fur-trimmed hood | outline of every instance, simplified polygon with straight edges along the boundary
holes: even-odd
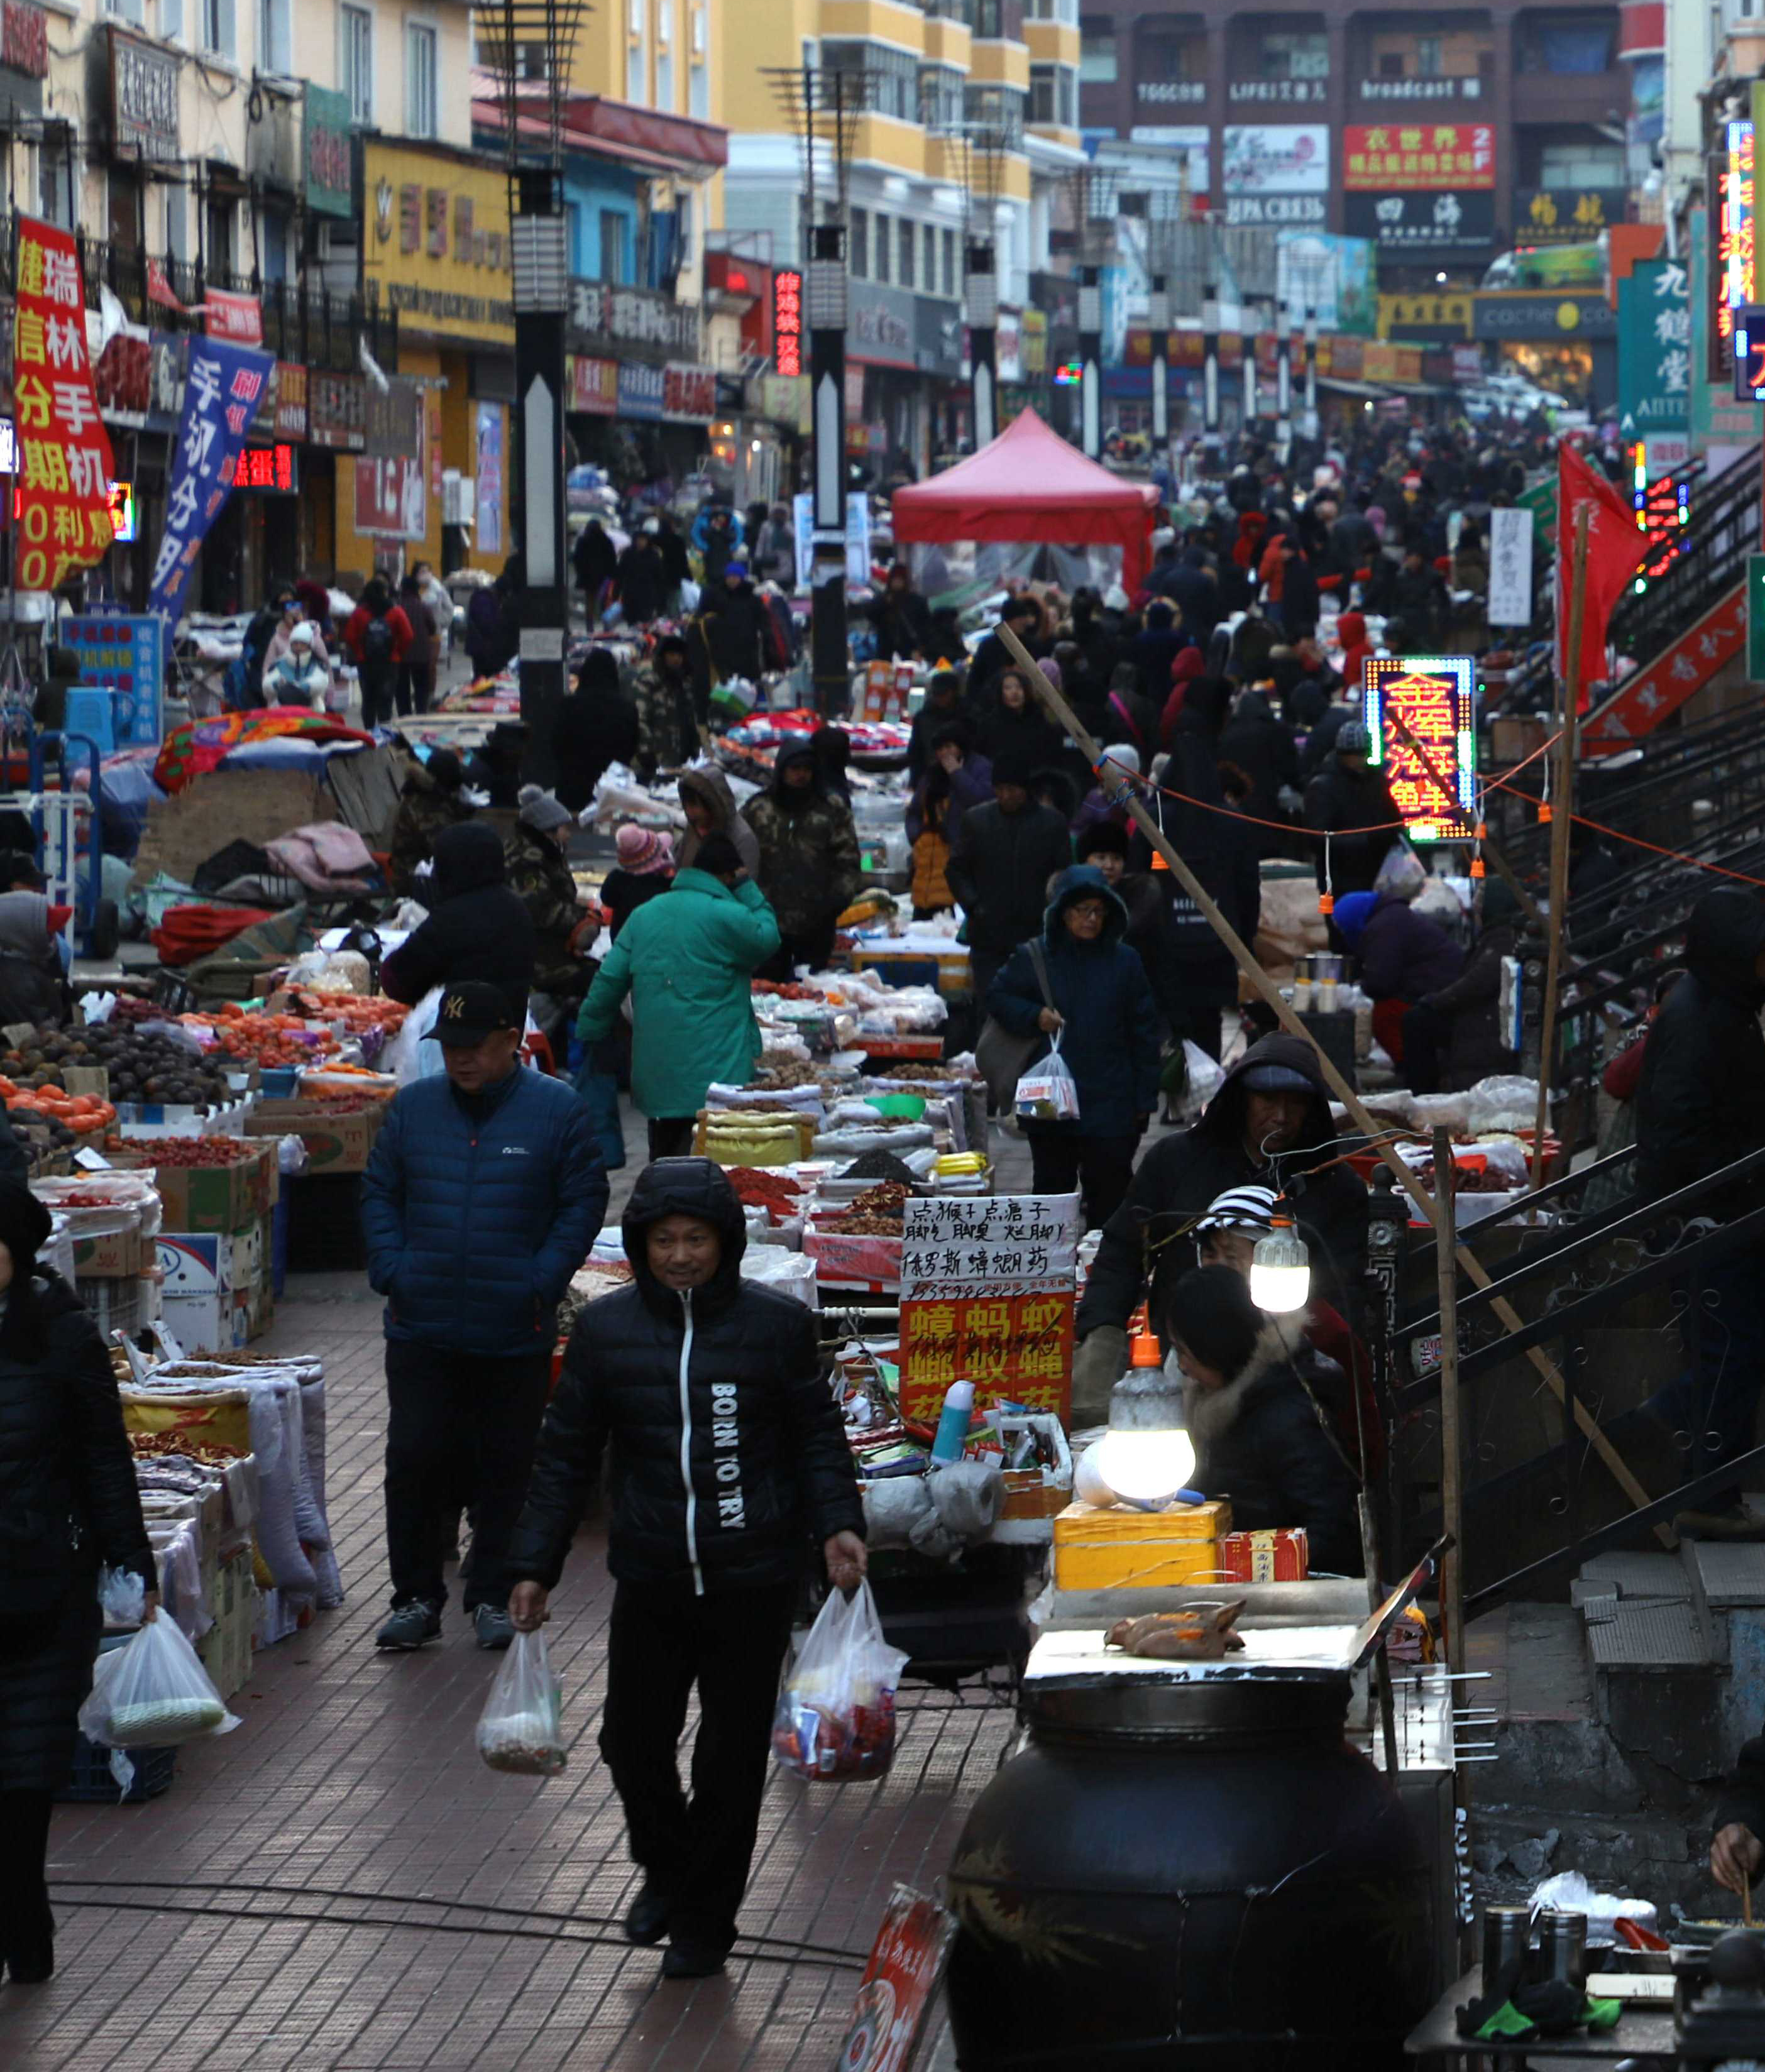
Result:
[[[1237,1423],[1252,1396],[1286,1368],[1306,1393],[1324,1430],[1331,1431],[1327,1416],[1311,1384],[1314,1378],[1335,1379],[1341,1375],[1339,1367],[1307,1341],[1310,1312],[1302,1310],[1269,1316],[1259,1334],[1251,1357],[1236,1374],[1219,1389],[1202,1388],[1180,1369],[1175,1350],[1166,1355],[1166,1372],[1183,1382],[1186,1421],[1199,1457],[1203,1459]]]

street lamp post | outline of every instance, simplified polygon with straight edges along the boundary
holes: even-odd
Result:
[[[1102,343],[1101,295],[1099,267],[1089,264],[1080,269],[1078,306],[1081,381],[1081,450],[1092,459],[1101,459],[1102,447],[1101,381]]]
[[[1151,275],[1149,298],[1149,322],[1150,331],[1151,441],[1154,452],[1167,450],[1170,439],[1168,385],[1168,358],[1170,304],[1166,275],[1161,272]]]
[[[804,286],[805,320],[808,332],[813,437],[811,664],[817,705],[825,713],[844,713],[850,703],[850,684],[845,601],[845,359],[848,284],[845,226],[836,222],[813,224]]]
[[[1220,429],[1220,311],[1216,287],[1210,283],[1204,290],[1202,310],[1203,339],[1203,421],[1204,434],[1210,438],[1217,438]]]
[[[1309,439],[1315,439],[1319,433],[1317,401],[1317,360],[1318,328],[1316,306],[1309,304],[1306,312],[1304,338],[1305,387],[1305,436]]]
[[[1292,388],[1292,340],[1290,316],[1287,304],[1282,302],[1277,311],[1277,436],[1283,460],[1290,445],[1293,430],[1291,418]]]
[[[990,238],[972,240],[966,244],[965,298],[970,356],[974,443],[976,451],[988,444],[998,434],[997,366],[998,276],[995,246]]]

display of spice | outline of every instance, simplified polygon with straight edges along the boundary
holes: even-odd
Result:
[[[839,1177],[843,1180],[871,1180],[893,1182],[911,1190],[917,1178],[910,1166],[892,1153],[879,1149],[860,1153],[841,1170]]]
[[[944,1063],[907,1061],[888,1067],[881,1075],[888,1079],[911,1081],[960,1081],[969,1076],[960,1067]]]
[[[908,1186],[892,1182],[886,1182],[870,1187],[854,1198],[845,1212],[819,1219],[818,1227],[824,1231],[839,1235],[899,1236],[903,1233],[904,1207],[911,1190]]]

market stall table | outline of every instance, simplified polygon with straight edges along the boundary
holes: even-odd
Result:
[[[1607,2062],[1658,2057],[1671,2063],[1677,2062],[1673,2008],[1670,2001],[1660,2005],[1627,2006],[1615,2029],[1602,2032],[1578,2031],[1566,2037],[1468,2041],[1458,2035],[1455,2010],[1482,1992],[1481,1973],[1475,1968],[1458,1979],[1405,2041],[1405,2055],[1426,2060],[1442,2072],[1479,2072],[1486,2066],[1523,2066],[1563,2060]],[[1598,1975],[1589,1980],[1589,1993],[1598,1996]]]

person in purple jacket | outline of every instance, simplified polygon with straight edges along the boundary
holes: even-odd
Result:
[[[1454,984],[1463,972],[1467,952],[1438,924],[1398,896],[1359,890],[1337,898],[1334,920],[1351,952],[1358,958],[1361,985],[1374,1002],[1374,1034],[1405,1073],[1413,1092],[1431,1092],[1438,1087],[1439,1074],[1437,1046],[1410,1010],[1430,997]],[[1414,1057],[1409,1055],[1412,1034],[1417,1037]]]

